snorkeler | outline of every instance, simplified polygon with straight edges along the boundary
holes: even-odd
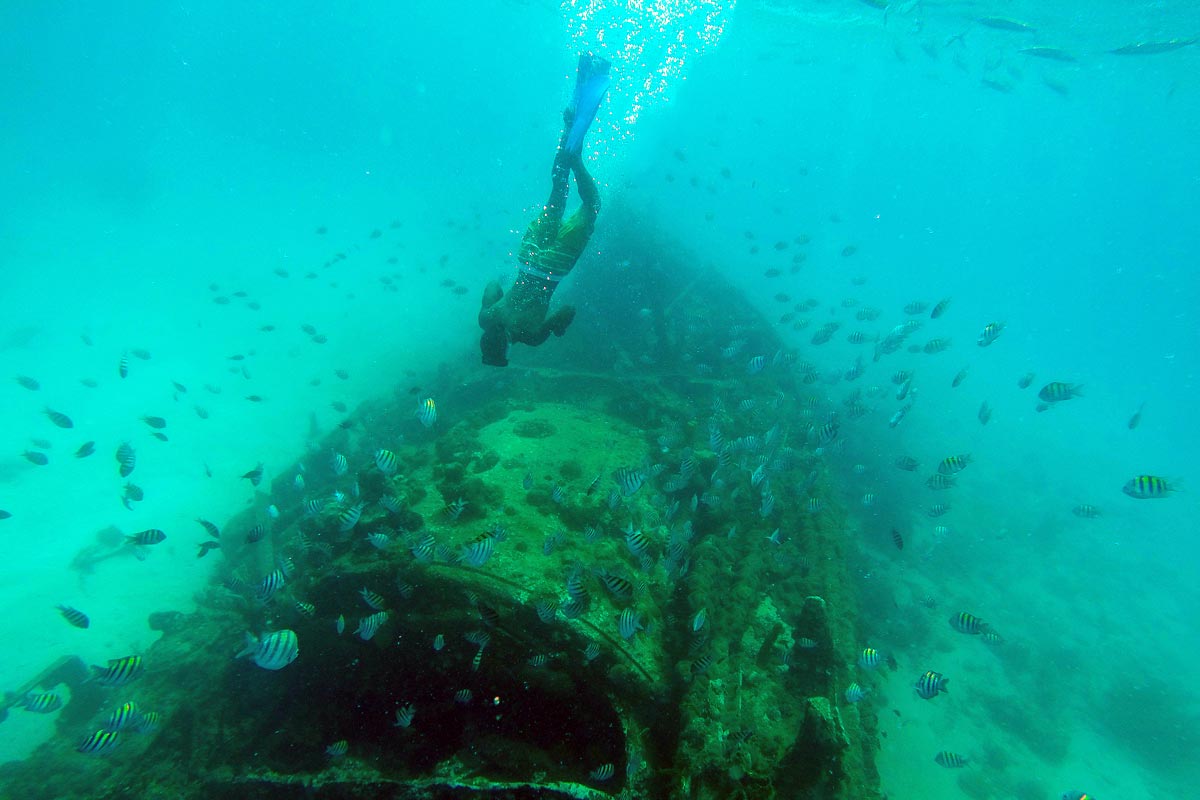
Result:
[[[541,345],[551,333],[561,337],[575,316],[575,308],[568,305],[548,315],[550,301],[554,291],[571,270],[583,252],[592,233],[600,208],[600,197],[595,183],[582,162],[583,139],[609,86],[609,62],[596,55],[580,55],[573,101],[564,112],[565,129],[552,167],[552,189],[549,199],[537,218],[531,222],[522,240],[519,252],[519,273],[506,296],[497,281],[490,282],[484,291],[478,322],[483,331],[480,342],[483,364],[506,367],[509,342],[517,342],[533,346]],[[563,221],[571,171],[583,204],[572,216]]]

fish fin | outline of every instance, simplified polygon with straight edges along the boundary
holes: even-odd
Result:
[[[253,653],[257,650],[259,643],[259,639],[249,632],[244,633],[244,647],[235,655],[235,659],[244,657]]]

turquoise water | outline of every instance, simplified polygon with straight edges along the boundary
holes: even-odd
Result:
[[[86,576],[68,566],[103,528],[189,530],[196,515],[221,521],[253,500],[242,473],[264,461],[268,477],[306,447],[310,412],[327,428],[342,417],[331,407],[425,380],[441,366],[477,370],[477,291],[488,279],[510,280],[520,232],[540,203],[578,48],[595,47],[613,60],[617,80],[588,145],[605,197],[680,240],[758,304],[772,322],[808,296],[821,301],[803,331],[781,322],[779,332],[826,375],[842,373],[862,354],[868,371],[860,381],[818,384],[830,408],[856,387],[880,386],[870,415],[847,425],[845,449],[830,456],[857,508],[861,580],[872,643],[906,667],[876,680],[899,714],[882,714],[881,779],[890,799],[962,796],[959,774],[931,763],[941,748],[972,755],[978,772],[1026,773],[1032,782],[1126,799],[1186,792],[1200,776],[1190,757],[1200,739],[1195,523],[1197,340],[1200,150],[1200,46],[1154,55],[1110,55],[1119,46],[1200,35],[1200,12],[1188,4],[894,4],[888,13],[852,1],[833,3],[648,4],[644,9],[531,2],[417,11],[392,3],[346,10],[205,5],[87,13],[58,6],[0,10],[6,45],[0,52],[3,287],[0,498],[0,635],[4,685],[16,684],[65,651],[94,662],[148,645],[147,613],[187,606],[212,567],[181,534],[143,561],[114,557]],[[883,333],[904,320],[907,302],[953,300],[909,340],[953,339],[940,355],[897,353],[872,363],[871,346],[846,343],[847,332]],[[928,706],[902,690],[930,651],[957,684],[983,686],[969,702]],[[915,622],[928,596],[943,616],[966,609],[990,621],[1006,640],[997,651]],[[924,476],[943,456],[971,452],[947,517],[929,520]],[[122,508],[111,454],[124,439],[136,445],[145,502]],[[3,724],[0,756],[18,757],[50,730],[48,720],[15,714]],[[1164,500],[1134,501],[1119,491],[1128,478],[1145,473],[1181,479],[1183,490]],[[1051,379],[1084,384],[1085,396],[1038,414],[1034,393]],[[914,410],[894,430],[891,373],[914,369]],[[61,602],[89,610],[90,631],[67,628],[52,607]],[[32,437],[51,440],[44,468],[21,458]],[[811,334],[829,318],[845,323],[828,345],[812,346]],[[166,416],[170,443],[151,439],[143,414]],[[995,345],[976,347],[979,330],[993,320],[1007,326]],[[71,414],[75,429],[58,430],[41,413],[45,405]],[[980,25],[988,15],[1027,22],[1033,33]],[[1018,52],[1037,45],[1071,52],[1070,63]],[[134,347],[150,351],[120,379],[117,360]],[[593,250],[579,269],[621,271]],[[886,536],[893,524],[907,533],[902,561]],[[904,453],[923,463],[914,475],[891,466]],[[878,321],[854,321],[862,305],[882,309]],[[90,460],[71,456],[86,439],[98,442]],[[1100,508],[1097,520],[1070,513],[1081,502]],[[329,338],[318,345],[299,330],[308,323]],[[975,416],[983,400],[995,410],[986,427]],[[4,376],[37,377],[35,393]],[[459,296],[440,284],[449,278],[471,289]],[[1126,424],[1143,402],[1141,425]]]

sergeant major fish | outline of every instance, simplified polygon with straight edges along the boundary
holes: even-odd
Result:
[[[1125,494],[1136,499],[1158,499],[1167,497],[1171,492],[1176,491],[1176,487],[1171,484],[1167,479],[1161,477],[1149,475],[1139,475],[1126,482],[1122,489]]]
[[[983,347],[989,346],[998,338],[1005,328],[1005,323],[993,322],[985,325],[977,339],[978,346]]]
[[[1046,403],[1052,404],[1083,396],[1083,385],[1054,381],[1043,386],[1038,395],[1039,399]]]
[[[426,397],[420,404],[415,413],[415,415],[424,427],[428,428],[435,424],[437,419],[437,410],[435,400],[431,397]]]
[[[298,637],[294,632],[288,629],[283,629],[266,634],[261,639],[247,632],[243,649],[236,654],[235,659],[251,655],[251,660],[259,667],[272,671],[281,669],[295,661],[299,654]]]
[[[940,751],[935,756],[934,761],[939,765],[946,768],[963,768],[969,764],[968,758],[952,751]]]
[[[103,686],[114,687],[124,686],[140,676],[143,668],[142,657],[134,655],[109,660],[106,666],[92,666],[95,680]]]
[[[916,690],[919,696],[924,699],[932,699],[942,692],[948,692],[946,686],[949,680],[940,673],[933,671],[926,671],[918,680],[915,685]]]

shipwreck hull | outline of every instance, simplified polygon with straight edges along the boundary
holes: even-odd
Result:
[[[778,358],[770,380],[747,379],[743,363],[701,368],[704,353],[720,349],[723,326],[737,326],[750,352],[787,354],[771,328],[726,285],[677,264],[643,269],[655,311],[642,327],[609,331],[583,320],[620,318],[622,299],[597,293],[569,336],[508,370],[439,377],[437,424],[426,431],[414,422],[407,394],[368,401],[304,455],[306,487],[297,489],[286,469],[254,509],[225,524],[226,538],[253,525],[269,502],[281,511],[267,539],[254,545],[225,542],[222,566],[192,614],[158,616],[164,635],[144,656],[145,675],[129,687],[105,690],[108,701],[88,720],[63,717],[58,735],[25,761],[3,766],[0,781],[5,796],[32,798],[526,798],[869,798],[877,795],[871,730],[841,695],[850,679],[843,653],[855,643],[856,598],[846,572],[844,512],[822,457],[803,443],[813,406],[794,358]],[[718,416],[727,438],[758,433],[779,422],[788,446],[777,451],[770,478],[780,502],[765,514],[745,463],[724,463],[710,442],[709,421]],[[73,751],[115,705],[131,698],[163,715],[157,733],[128,735],[112,755],[91,758]],[[245,631],[295,630],[301,656],[277,672],[234,658]],[[389,617],[368,641],[353,632],[370,612],[359,594],[365,588],[382,596]],[[254,594],[259,581],[278,563],[290,567],[286,585],[265,603]],[[612,502],[615,469],[645,469],[645,485]],[[342,529],[355,484],[364,508],[356,525]],[[625,639],[616,622],[623,609],[634,611],[641,629]],[[396,473],[381,472],[373,457],[379,447],[396,453]],[[345,454],[350,472],[340,476],[324,464],[330,451]],[[410,704],[416,711],[409,727],[396,726],[395,709]],[[643,552],[630,545],[629,527],[646,534]],[[628,595],[605,584],[606,574],[628,582]],[[346,492],[313,514],[308,499],[332,497]],[[483,560],[468,557],[472,544],[489,541]],[[607,356],[581,347],[604,336]],[[346,755],[331,758],[325,748],[343,739]],[[366,542],[371,533],[389,537],[382,548]],[[823,501],[816,514],[803,506],[809,496]],[[749,398],[754,411],[725,410]],[[685,453],[695,466],[683,475]]]

